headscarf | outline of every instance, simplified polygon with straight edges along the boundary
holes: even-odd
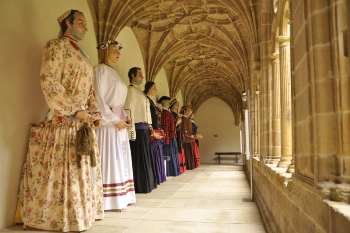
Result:
[[[63,34],[61,26],[62,21],[70,14],[72,10],[69,10],[67,11],[58,18],[59,27],[60,29],[58,36],[58,38],[60,38],[64,35]]]

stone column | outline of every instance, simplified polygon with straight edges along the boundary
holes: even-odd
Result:
[[[255,93],[256,81],[255,74],[256,73],[252,72],[250,82],[250,114],[251,132],[251,142],[252,150],[251,152],[253,157],[256,157],[256,153],[257,149],[256,144],[257,139],[256,122],[256,115],[255,110],[254,112],[256,102],[255,101]]]
[[[256,120],[257,133],[258,131],[257,136],[257,149],[258,157],[261,158],[260,153],[260,109],[259,105],[260,101],[259,94],[259,90],[257,87],[256,96],[256,103],[255,107],[256,111],[256,116],[257,122]]]
[[[278,167],[287,167],[291,164],[292,154],[292,117],[291,108],[292,110],[291,101],[291,72],[290,49],[290,38],[285,36],[278,37],[278,41],[280,49],[280,62],[281,60],[280,69],[280,77],[281,83],[280,87],[281,95],[281,158],[278,164]]]
[[[272,72],[273,84],[272,89],[273,87],[272,94],[272,98],[273,102],[272,107],[272,158],[270,162],[272,164],[276,164],[280,161],[281,155],[281,105],[280,82],[280,65],[279,54],[275,53],[270,56],[270,57],[272,65]]]
[[[269,150],[270,164],[273,158],[272,147],[273,140],[272,135],[272,113],[273,107],[272,109],[273,101],[272,97],[273,97],[272,93],[273,73],[273,69],[271,65],[269,66],[270,74],[268,78],[268,107],[269,129]]]
[[[254,134],[253,143],[253,155],[254,157],[258,157],[260,156],[259,149],[259,133],[258,126],[259,116],[258,118],[259,113],[257,109],[257,108],[259,104],[259,100],[257,97],[256,91],[258,84],[258,77],[260,72],[259,67],[260,69],[260,62],[255,62],[253,68],[254,68],[253,73],[253,82],[251,86],[251,107],[252,125],[251,123],[253,130]]]
[[[268,135],[269,140],[267,140],[268,144],[269,145],[265,145],[268,147],[268,152],[266,157],[265,158],[265,162],[266,164],[270,164],[272,160],[272,154],[270,150],[271,138],[270,139],[271,132],[271,128],[270,126],[271,122],[270,116],[271,118],[270,112],[271,114],[270,107],[270,100],[271,90],[270,86],[271,84],[269,80],[271,80],[272,74],[272,67],[270,64],[268,67],[268,72],[267,89],[267,95],[268,101],[267,99],[267,104],[265,107],[266,110],[264,114],[268,119]]]

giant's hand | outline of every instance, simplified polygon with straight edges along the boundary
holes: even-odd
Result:
[[[80,112],[79,110],[75,116],[77,118],[81,119],[85,121],[96,121],[102,119],[101,115],[99,113],[91,114],[92,113],[88,110],[80,110]]]
[[[164,137],[160,134],[156,133],[154,133],[154,137],[157,139],[160,139]]]
[[[123,119],[119,120],[119,122],[115,125],[117,126],[119,130],[121,130],[125,128],[130,128],[131,126],[131,124],[128,124],[126,123],[127,119]]]

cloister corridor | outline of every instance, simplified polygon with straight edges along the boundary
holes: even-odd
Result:
[[[37,229],[51,229],[53,233],[83,230],[82,233],[133,232],[142,233],[149,232],[302,233],[350,233],[350,0],[58,0],[0,0],[0,33],[1,55],[0,114],[0,232],[50,232]],[[166,135],[168,144],[158,151],[172,152],[174,162],[179,152],[179,166],[190,168],[182,175],[170,177],[153,190],[157,182],[141,192],[135,188],[137,202],[126,207],[103,208],[103,197],[119,197],[132,193],[136,178],[148,177],[143,175],[102,184],[102,179],[117,174],[109,171],[102,175],[89,171],[89,162],[85,163],[87,170],[80,170],[76,147],[79,120],[87,121],[90,113],[97,114],[105,104],[98,104],[96,93],[116,94],[115,101],[104,108],[113,117],[137,115],[130,120],[152,133],[157,128],[164,130],[166,123],[179,124]],[[105,85],[106,91],[98,90],[97,79],[101,65],[110,70],[108,80],[117,80],[123,89],[134,92],[136,79],[144,110],[140,115],[126,105],[127,92],[111,91],[112,85]],[[244,153],[238,164],[214,164],[216,153],[240,153]],[[130,128],[120,149],[129,149],[127,142],[136,143],[132,135],[135,128]],[[189,156],[181,156],[180,141],[174,140],[176,131],[181,135]],[[125,163],[115,163],[116,171],[132,172],[130,159],[128,171]],[[197,125],[198,132],[177,122],[179,118]],[[250,198],[250,175],[252,180],[254,202],[244,202],[241,198]],[[195,149],[190,147],[193,138],[198,139],[198,156],[194,157]],[[94,221],[103,217],[104,209],[120,209],[124,211],[106,211],[104,220]],[[72,172],[56,172],[72,164]],[[148,154],[157,144],[147,142]],[[36,228],[22,229],[23,219],[25,224]],[[110,125],[124,123],[120,120],[110,121]],[[113,149],[110,154],[125,154]],[[197,168],[190,167],[199,161],[201,166]],[[40,132],[53,133],[44,137]],[[161,110],[165,112],[168,117],[162,117]],[[54,134],[67,130],[71,133]],[[96,120],[89,123],[95,128]],[[148,185],[149,181],[137,183]],[[109,189],[116,193],[110,196]],[[58,111],[55,106],[65,108]],[[93,188],[84,189],[86,184]],[[158,125],[150,127],[154,121]]]
[[[129,206],[122,213],[107,211],[104,220],[95,222],[92,228],[86,231],[86,233],[116,233],[120,232],[135,233],[179,232],[186,233],[194,232],[203,233],[261,233],[265,232],[263,224],[257,207],[254,202],[243,202],[242,198],[250,197],[250,187],[241,166],[208,164],[202,165],[193,171],[187,171],[179,177],[167,177],[168,181],[160,185],[155,190],[148,194],[136,194],[137,203]],[[17,225],[12,227],[0,231],[1,232],[23,232],[22,225]],[[25,231],[32,232],[46,232],[30,228]]]

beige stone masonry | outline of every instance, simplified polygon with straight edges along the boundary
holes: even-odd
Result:
[[[292,124],[291,101],[291,82],[290,49],[290,37],[280,36],[278,40],[280,51],[279,50],[280,58],[280,77],[281,115],[281,157],[277,167],[287,167],[290,165],[292,157]]]
[[[272,106],[273,111],[272,116],[272,133],[273,137],[272,146],[273,150],[272,151],[272,158],[270,161],[271,164],[276,164],[280,161],[281,155],[281,104],[280,97],[281,99],[280,90],[280,66],[279,53],[275,53],[270,56],[273,72],[272,70],[273,80],[273,108]]]
[[[350,221],[349,214],[350,206],[346,204],[329,200],[325,200],[321,192],[315,192],[313,188],[294,177],[290,173],[286,173],[286,168],[279,168],[272,164],[264,164],[259,162],[259,160],[253,159],[254,169],[254,196],[262,215],[267,232],[308,232],[324,233],[328,232],[337,233],[346,233],[350,228]]]

